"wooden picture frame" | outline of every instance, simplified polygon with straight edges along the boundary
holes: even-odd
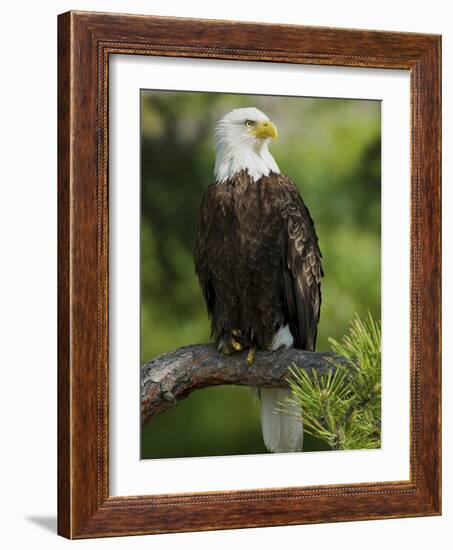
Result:
[[[441,130],[440,37],[436,35],[339,29],[80,12],[60,14],[58,24],[58,155],[58,253],[59,257],[58,364],[58,533],[69,538],[79,538],[249,527],[435,515],[441,514],[441,380],[440,376],[441,330]],[[108,114],[109,58],[111,54],[225,59],[409,70],[411,92],[411,203],[410,334],[411,438],[410,481],[238,491],[123,497],[109,496],[109,397],[109,308]]]

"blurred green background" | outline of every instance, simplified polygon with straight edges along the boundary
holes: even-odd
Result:
[[[356,311],[362,318],[368,309],[375,319],[380,319],[380,261],[381,133],[380,102],[365,100],[280,97],[208,93],[141,90],[141,175],[142,179],[141,262],[141,363],[184,345],[210,341],[210,329],[204,301],[195,276],[193,254],[196,236],[198,209],[204,190],[213,180],[214,153],[213,128],[219,119],[232,108],[253,106],[263,110],[279,129],[279,140],[269,146],[282,172],[290,176],[297,185],[314,219],[322,253],[325,275],[322,285],[322,302],[317,351],[329,349],[328,336],[341,339]],[[151,420],[142,430],[141,458],[153,458],[266,453],[261,436],[259,405],[247,387],[223,386],[196,391],[174,408]],[[324,445],[307,435],[304,441],[304,451],[325,450]]]

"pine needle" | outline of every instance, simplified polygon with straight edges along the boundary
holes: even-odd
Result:
[[[348,334],[339,342],[333,339],[329,339],[332,349],[343,361],[332,360],[332,368],[325,374],[320,377],[314,369],[310,374],[294,365],[290,369],[291,377],[288,381],[293,395],[287,401],[286,405],[296,405],[303,410],[304,431],[324,441],[333,449],[366,449],[379,448],[381,444],[381,331],[380,322],[374,321],[369,311],[363,321],[356,315],[350,325]]]

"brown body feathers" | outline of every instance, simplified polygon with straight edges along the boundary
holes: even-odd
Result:
[[[294,339],[294,347],[314,351],[320,312],[321,296],[320,284],[322,275],[321,255],[312,219],[296,187],[288,177],[273,173],[254,182],[246,172],[240,172],[234,178],[219,185],[212,184],[207,188],[200,207],[198,233],[195,255],[195,265],[210,317],[213,336],[219,341],[234,331],[240,331],[247,344],[265,350],[270,348],[275,334],[280,327],[288,324]]]

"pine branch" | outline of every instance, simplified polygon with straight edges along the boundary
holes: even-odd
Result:
[[[161,413],[175,405],[195,390],[211,386],[233,384],[254,387],[275,387],[288,388],[289,367],[296,364],[302,371],[315,372],[320,376],[331,370],[333,359],[341,364],[342,359],[329,352],[317,353],[293,349],[283,349],[272,352],[257,352],[252,366],[247,365],[246,358],[247,352],[234,353],[228,356],[218,353],[213,344],[199,344],[181,348],[173,352],[161,355],[141,367],[141,415],[143,424],[151,417]]]
[[[357,315],[350,325],[349,332],[340,342],[330,338],[332,349],[335,354],[330,360],[332,371],[319,375],[316,371],[309,375],[306,370],[301,370],[295,365],[290,369],[291,375],[289,382],[293,395],[287,402],[280,405],[280,410],[295,404],[303,410],[304,431],[324,441],[334,449],[380,448],[381,406],[381,338],[380,323],[374,321],[369,313],[363,322]]]

